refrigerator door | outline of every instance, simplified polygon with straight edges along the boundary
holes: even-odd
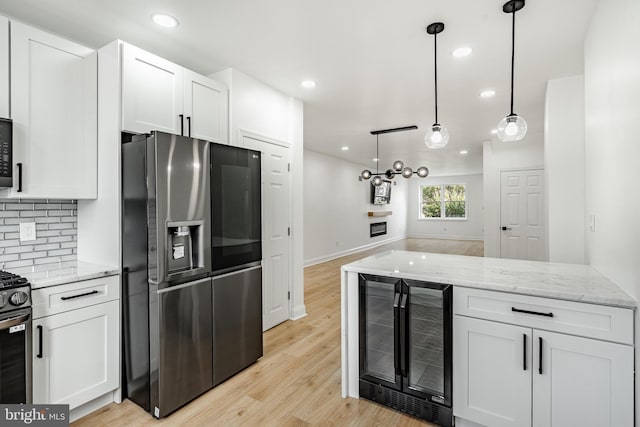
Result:
[[[220,273],[242,266],[261,261],[262,257],[261,202],[261,152],[218,144],[211,144],[211,184],[212,238],[211,236],[213,270]]]
[[[451,362],[452,340],[451,287],[447,285],[409,280],[403,280],[402,291],[407,297],[403,299],[404,303],[400,307],[405,329],[405,335],[402,346],[403,368],[403,391],[433,402],[451,406]]]
[[[400,279],[367,275],[360,275],[359,305],[360,315],[359,330],[360,378],[375,384],[381,384],[399,390],[401,386],[399,342],[399,334],[396,333],[399,329]]]
[[[151,321],[151,401],[154,417],[164,417],[208,390],[213,386],[212,369],[212,350],[211,279],[207,278],[160,290],[151,295],[151,314],[156,318]]]
[[[213,278],[213,384],[217,385],[254,362],[263,355],[262,318],[262,268],[259,266],[219,276]]]
[[[210,244],[210,142],[161,132],[153,132],[147,141],[147,164],[149,251],[149,281],[162,287],[170,286],[170,282],[182,281],[198,276],[202,277],[211,271]]]

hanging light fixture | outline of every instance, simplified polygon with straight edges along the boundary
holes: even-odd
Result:
[[[449,140],[449,133],[446,127],[439,124],[438,119],[437,85],[437,34],[441,33],[444,29],[444,24],[440,22],[436,22],[429,25],[426,29],[427,33],[434,35],[434,78],[435,88],[434,92],[435,98],[435,122],[425,136],[425,143],[428,148],[435,149],[442,148],[446,146]]]
[[[410,167],[404,166],[404,164],[401,160],[397,160],[393,163],[392,168],[388,169],[381,175],[379,171],[379,134],[381,134],[411,130],[415,130],[419,128],[414,125],[404,127],[371,131],[371,134],[376,135],[376,173],[374,174],[368,169],[362,170],[361,177],[365,180],[369,180],[373,175],[372,185],[379,186],[383,183],[383,176],[388,179],[392,179],[399,174],[405,178],[409,178],[414,174],[422,178],[426,177],[430,174],[428,168],[423,166],[414,171]]]
[[[501,120],[497,127],[497,136],[500,141],[506,142],[517,141],[523,139],[527,131],[527,123],[522,117],[514,113],[513,109],[514,99],[514,64],[515,42],[515,13],[520,10],[525,6],[525,0],[512,0],[507,2],[503,6],[503,12],[512,14],[512,43],[511,66],[511,95],[510,114]]]

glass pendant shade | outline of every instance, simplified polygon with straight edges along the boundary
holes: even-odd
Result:
[[[505,142],[519,141],[519,140],[523,139],[527,132],[527,124],[524,119],[516,114],[510,114],[501,120],[497,127],[497,136],[500,141]]]
[[[369,170],[363,170],[361,173],[361,177],[366,180],[370,179],[372,175],[371,171]]]
[[[419,177],[423,178],[428,176],[429,175],[429,171],[427,167],[419,167],[416,172]]]
[[[375,186],[380,186],[382,184],[383,180],[380,175],[375,175],[377,176],[373,177],[372,184]]]
[[[393,163],[393,167],[394,171],[399,172],[403,169],[404,165],[402,161],[398,160]]]
[[[433,149],[437,149],[442,148],[446,146],[449,140],[449,133],[447,128],[439,124],[434,124],[427,133],[425,137],[425,143],[427,147]]]
[[[413,174],[413,172],[411,168],[409,167],[404,167],[402,170],[402,176],[405,178],[410,178]]]

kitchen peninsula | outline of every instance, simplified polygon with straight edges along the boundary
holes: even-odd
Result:
[[[591,266],[401,251],[390,251],[342,266],[341,299],[342,335],[342,397],[365,397],[443,425],[450,425],[454,421],[438,419],[438,411],[455,416],[456,425],[514,426],[535,425],[633,426],[633,395],[634,313],[636,301]]]

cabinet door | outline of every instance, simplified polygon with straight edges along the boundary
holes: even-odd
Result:
[[[531,425],[531,329],[459,316],[454,316],[453,345],[453,403],[454,415],[484,425],[494,427],[521,427]]]
[[[122,51],[122,94],[123,108],[122,129],[129,132],[142,133],[158,130],[175,134],[181,134],[183,123],[180,116],[183,112],[183,69],[178,65],[128,44],[123,44]]]
[[[33,402],[40,404],[69,404],[72,409],[113,390],[119,386],[119,302],[115,300],[110,302],[87,307],[39,319],[33,322]]]
[[[533,426],[540,427],[580,426],[585,427],[632,427],[634,422],[634,374],[633,347],[590,339],[548,332],[534,330],[534,358],[536,362],[533,372]]]
[[[214,81],[189,70],[184,70],[184,77],[185,90],[184,95],[185,135],[220,143],[228,143],[228,91],[225,85]]]
[[[3,16],[0,16],[0,117],[5,118],[10,118],[9,76],[9,22],[7,18]]]
[[[14,162],[22,164],[22,192],[17,192],[19,179],[14,179],[14,188],[9,197],[40,198],[88,199],[97,197],[97,54],[93,50],[64,39],[13,21],[11,27],[11,110],[14,123]]]

